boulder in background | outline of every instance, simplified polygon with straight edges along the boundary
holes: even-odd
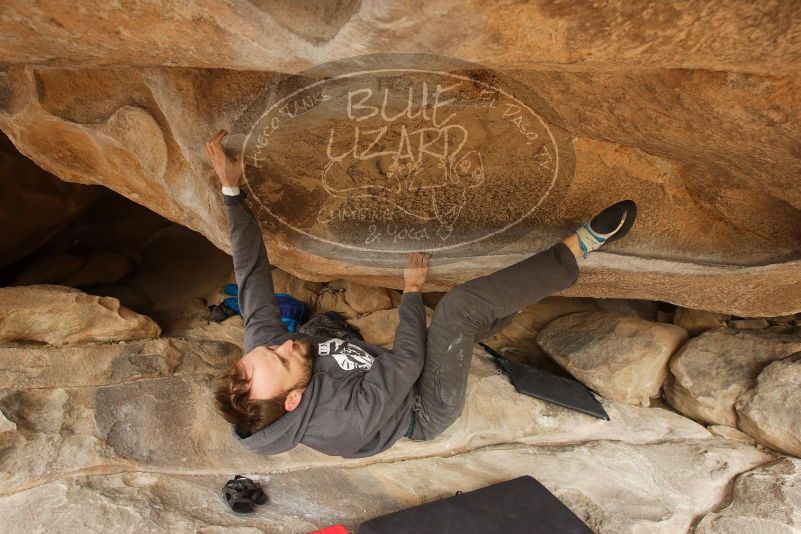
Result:
[[[739,426],[743,431],[752,436],[760,443],[772,449],[801,458],[801,352],[799,354],[774,362],[766,366],[756,379],[755,386],[738,397],[736,405]]]
[[[694,419],[708,423],[737,427],[737,416],[734,408],[738,397],[752,386],[758,374],[769,363],[786,357],[801,350],[801,337],[758,331],[741,331],[722,328],[708,331],[687,342],[670,362],[670,375],[665,384],[665,398],[676,410]]]
[[[45,285],[0,287],[0,342],[23,340],[44,342],[53,345],[63,345],[86,342],[130,340],[155,338],[160,335],[161,329],[153,320],[122,306],[117,299],[90,295],[76,289],[61,286]]]
[[[668,360],[687,338],[686,330],[674,325],[650,322],[636,317],[593,312],[580,312],[556,319],[542,329],[537,339],[544,350],[578,380],[605,397],[621,402],[649,406],[651,398],[659,397],[662,384],[667,375]]]

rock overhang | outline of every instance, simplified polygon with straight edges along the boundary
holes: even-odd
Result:
[[[447,75],[470,78],[474,92],[442,92],[440,96],[482,113],[449,124],[464,127],[470,139],[452,161],[430,157],[416,170],[392,158],[354,159],[361,150],[347,151],[356,127],[372,122],[365,116],[380,105],[381,88],[409,89],[409,79],[385,74],[351,90],[374,89],[351,116],[340,106],[327,108],[340,116],[317,117],[316,127],[285,129],[265,175],[248,180],[249,204],[259,214],[273,260],[284,269],[315,281],[341,277],[398,287],[405,251],[420,247],[434,250],[430,289],[443,289],[511,263],[550,244],[611,202],[630,196],[641,205],[638,224],[629,236],[582,266],[583,275],[570,295],[648,298],[742,315],[773,315],[801,311],[798,262],[801,239],[798,122],[801,76],[791,17],[773,16],[754,24],[744,3],[737,18],[725,9],[700,24],[690,8],[658,7],[663,27],[657,34],[634,9],[588,7],[571,14],[538,3],[518,8],[518,19],[567,31],[549,45],[535,33],[519,34],[517,24],[497,25],[510,6],[477,5],[469,20],[459,17],[454,5],[442,5],[442,16],[473,27],[479,19],[488,26],[433,46],[432,34],[417,13],[405,13],[422,25],[414,31],[396,23],[379,46],[363,40],[378,20],[377,4],[350,5],[350,18],[314,29],[315,11],[308,13],[311,27],[291,28],[257,10],[246,20],[222,7],[203,16],[213,26],[230,15],[229,45],[245,35],[255,43],[264,38],[247,29],[255,20],[285,38],[275,50],[233,57],[227,48],[202,58],[192,45],[168,52],[158,47],[138,56],[125,35],[112,39],[90,59],[79,53],[86,36],[63,48],[56,60],[43,43],[19,54],[3,74],[0,125],[22,152],[66,181],[103,184],[204,235],[225,251],[230,247],[216,180],[203,158],[202,143],[221,126],[245,138],[258,120],[252,113],[316,82],[343,59],[290,75],[317,62],[367,51],[400,52],[394,59],[416,56],[401,67],[433,71],[427,54],[408,54],[409,48],[451,54],[477,63],[455,60]],[[397,119],[359,131],[387,128],[384,140],[414,161],[430,138],[416,143],[410,133],[425,125],[408,117],[405,134]],[[501,124],[524,136],[553,137],[544,147],[560,164],[551,181],[533,164],[542,152],[522,153],[529,146],[512,140]],[[524,117],[499,99],[496,117],[488,106],[487,86],[511,87],[509,95],[534,111]],[[444,78],[418,74],[413,93],[419,103],[427,81],[430,106]],[[605,20],[609,35],[591,32],[578,42],[573,33],[579,20]],[[658,38],[661,48],[634,47],[607,38],[617,34],[633,45]],[[689,46],[703,33],[716,35],[713,47]],[[326,160],[324,148],[333,125],[335,160]],[[184,29],[188,23],[166,11],[163,18]],[[484,237],[520,219],[498,240]],[[746,47],[742,40],[745,30],[762,38]],[[513,45],[527,44],[530,58],[525,60]],[[621,32],[632,24],[640,24],[640,34]],[[348,61],[375,69],[362,57]],[[190,31],[185,36],[191,45],[199,38]],[[461,164],[481,172],[460,173]],[[40,9],[15,6],[14,13]],[[369,191],[373,196],[359,197],[353,191]],[[54,29],[42,21],[44,33]]]

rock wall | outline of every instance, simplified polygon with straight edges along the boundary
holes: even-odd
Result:
[[[418,185],[389,200],[377,194],[361,200],[331,194],[331,184],[353,190],[366,175],[374,189],[385,191],[393,175],[380,160],[363,168],[353,164],[331,182],[320,165],[329,126],[343,127],[346,120],[328,116],[309,127],[284,108],[287,135],[269,148],[266,178],[247,182],[251,205],[263,223],[274,261],[287,271],[318,281],[343,277],[378,285],[399,287],[403,252],[415,247],[435,250],[429,290],[440,290],[511,263],[550,244],[609,203],[630,196],[640,205],[639,221],[629,237],[583,263],[583,277],[566,295],[655,299],[737,315],[764,316],[800,312],[801,172],[801,24],[791,4],[733,1],[714,6],[676,2],[610,2],[603,5],[495,2],[442,2],[422,8],[418,4],[344,1],[331,3],[244,2],[174,5],[83,3],[72,11],[41,3],[11,2],[0,8],[0,65],[0,127],[21,151],[46,170],[67,181],[104,185],[204,235],[223,250],[230,250],[216,178],[204,159],[202,143],[221,126],[243,139],[261,109],[290,90],[318,82],[331,69],[300,71],[315,65],[367,53],[434,53],[470,62],[452,67],[450,73],[470,74],[473,93],[460,93],[453,106],[480,154],[481,175],[452,176],[449,186],[427,196]],[[467,109],[490,81],[526,107],[541,121],[526,133],[550,139],[526,156],[527,143],[509,143],[509,102]],[[507,219],[516,221],[512,230],[491,238],[453,240],[504,225]],[[537,172],[549,164],[554,166],[553,183]],[[424,64],[426,57],[406,55],[405,64]],[[84,13],[92,13],[93,31],[86,31]],[[432,170],[424,170],[423,179],[436,179]],[[389,201],[391,213],[376,207]]]
[[[473,350],[464,413],[435,441],[414,442],[404,439],[376,457],[351,460],[325,456],[301,445],[285,453],[266,457],[251,453],[232,441],[227,423],[214,411],[211,382],[242,354],[243,324],[239,315],[211,324],[204,304],[222,299],[221,286],[231,279],[229,258],[195,233],[176,225],[157,233],[129,287],[138,287],[162,326],[106,297],[97,297],[65,286],[45,285],[0,288],[0,517],[17,517],[2,532],[97,529],[163,532],[247,528],[268,532],[307,532],[339,521],[353,530],[368,518],[523,475],[535,476],[597,533],[689,533],[697,523],[714,532],[738,532],[750,522],[756,531],[798,527],[797,459],[776,456],[799,453],[797,397],[800,353],[796,354],[801,316],[772,318],[761,331],[713,328],[688,341],[682,327],[662,322],[676,318],[651,302],[552,297],[527,308],[488,342],[512,359],[536,359],[530,337],[595,392],[611,420],[602,420],[518,393],[483,350]],[[365,338],[378,338],[394,330],[399,294],[339,280],[326,285],[303,281],[275,268],[276,290],[302,298],[317,312],[333,307],[356,319]],[[742,431],[720,424],[707,427],[667,408],[654,394],[661,389],[666,367],[693,397],[672,406],[693,419],[706,398],[692,383],[711,381],[703,359],[729,364],[725,377],[739,379],[749,368],[752,387],[735,400]],[[257,478],[271,501],[251,518],[229,514],[217,491],[234,472]],[[730,406],[735,402],[724,387],[716,387],[717,403]],[[690,360],[679,374],[665,360],[684,342],[670,361]],[[201,266],[190,275],[179,276],[189,263]]]
[[[654,67],[741,71],[768,74],[797,73],[801,52],[798,40],[798,11],[792,3],[775,0],[755,4],[744,0],[730,0],[714,5],[676,1],[658,2],[616,0],[597,4],[468,0],[464,2],[452,0],[429,6],[410,1],[388,3],[375,0],[314,0],[300,4],[286,0],[233,1],[225,4],[202,0],[187,6],[177,1],[155,4],[139,1],[118,5],[96,0],[81,1],[81,9],[62,9],[46,2],[8,1],[2,8],[4,31],[3,56],[10,62],[63,66],[169,65],[250,70],[294,71],[336,58],[374,52],[429,51],[478,61],[493,67],[535,68],[545,65],[563,65],[570,68],[594,66],[607,70],[636,67]],[[135,28],[140,31],[125,32],[119,28]],[[87,31],[86,21],[91,21],[93,31]]]

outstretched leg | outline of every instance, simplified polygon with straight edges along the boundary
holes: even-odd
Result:
[[[417,440],[433,439],[458,418],[464,406],[466,386],[473,348],[478,336],[487,337],[509,322],[519,310],[549,295],[572,286],[578,278],[578,267],[575,256],[564,243],[559,243],[549,249],[494,273],[471,280],[454,288],[445,295],[436,307],[427,337],[426,358],[422,373],[416,385],[415,422],[411,438]]]
[[[509,323],[517,312],[547,296],[570,287],[577,281],[579,272],[576,258],[596,249],[618,232],[615,239],[627,232],[636,214],[636,206],[623,202],[610,207],[563,241],[540,253],[493,273],[469,281],[454,288],[445,295],[436,307],[428,333],[425,365],[416,386],[414,421],[410,437],[415,440],[434,439],[459,417],[464,406],[467,381],[474,343],[493,334]],[[593,243],[588,243],[587,232],[591,232]]]

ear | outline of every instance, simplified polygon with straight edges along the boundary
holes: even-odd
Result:
[[[301,401],[303,393],[305,392],[305,388],[301,388],[292,390],[287,396],[285,400],[284,407],[287,412],[291,412],[297,408]]]

